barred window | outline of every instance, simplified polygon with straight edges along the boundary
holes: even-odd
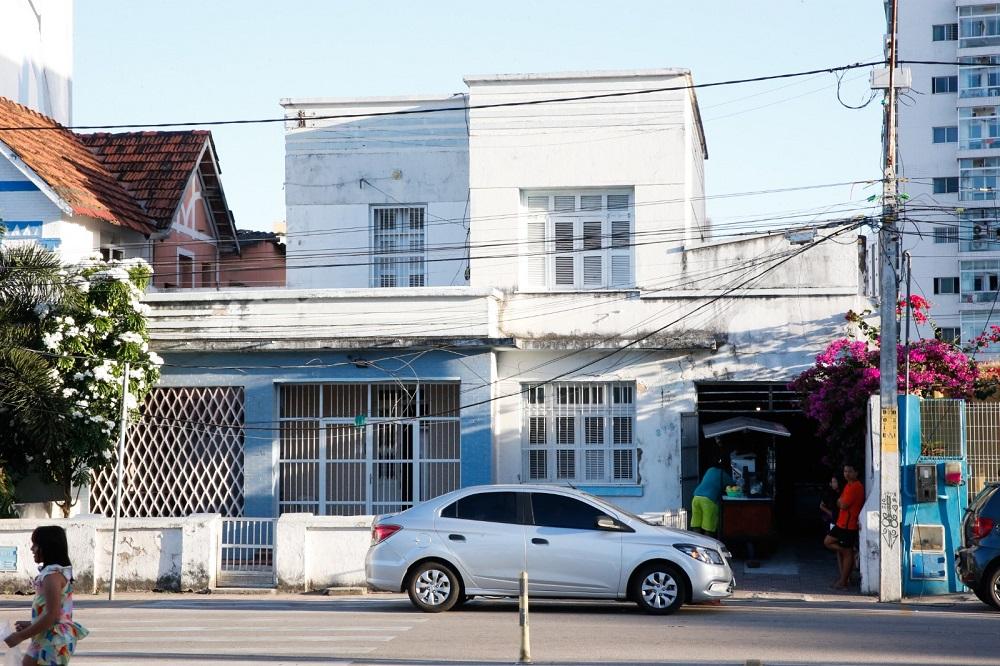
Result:
[[[441,382],[399,383],[372,383],[285,384],[278,387],[279,407],[279,512],[310,512],[322,515],[363,515],[396,512],[460,487],[461,449],[461,426],[459,414],[459,383]]]
[[[635,484],[636,480],[637,451],[634,436],[634,384],[623,382],[557,383],[545,385],[525,385],[524,390],[524,435],[522,439],[523,480],[527,482],[553,482]]]
[[[372,208],[372,270],[371,287],[421,287],[426,285],[425,252],[425,228],[426,206],[391,207],[377,206]]]

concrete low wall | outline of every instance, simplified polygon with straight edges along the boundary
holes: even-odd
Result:
[[[275,569],[279,588],[287,590],[310,590],[328,587],[365,586],[364,560],[370,541],[370,531],[374,516],[317,516],[307,513],[285,513],[276,521],[275,540]]]
[[[218,552],[221,518],[218,514],[198,514],[183,518],[160,518],[120,519],[119,524],[116,575],[116,590],[147,590],[156,588],[176,591],[214,587],[216,582]],[[0,549],[16,548],[16,562],[11,571],[0,571],[0,592],[30,591],[30,582],[39,570],[30,552],[30,535],[35,528],[42,525],[60,525],[66,530],[70,557],[73,564],[76,592],[95,593],[107,589],[110,578],[113,520],[102,516],[79,516],[68,519],[34,519],[0,520]]]

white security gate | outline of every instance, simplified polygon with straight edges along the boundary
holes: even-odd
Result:
[[[275,583],[274,554],[274,544],[275,520],[271,518],[223,518],[220,538],[219,553],[218,587],[272,587]]]
[[[395,512],[460,487],[460,451],[459,384],[443,382],[399,383],[356,383],[292,384],[279,386],[279,512],[309,512],[321,515],[365,515]]]

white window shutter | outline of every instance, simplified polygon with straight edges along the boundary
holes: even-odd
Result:
[[[559,256],[555,257],[555,284],[559,286],[573,286],[575,283],[574,264],[573,266],[574,259],[571,254],[566,256]]]
[[[584,286],[598,288],[604,285],[603,268],[603,257],[600,255],[588,255],[583,257],[583,280]]]
[[[611,219],[610,283],[613,287],[628,287],[633,285],[632,269],[633,245],[630,219]]]
[[[523,283],[529,287],[540,288],[546,285],[546,266],[547,262],[546,243],[546,215],[532,215],[526,219],[526,241],[523,246],[522,265],[522,272]]]
[[[553,210],[557,212],[574,212],[576,209],[576,195],[557,195],[553,197],[554,202],[554,206]]]
[[[554,231],[555,259],[555,286],[575,286],[575,256],[571,253],[575,250],[574,227],[574,220],[556,220],[553,225]],[[559,255],[560,251],[570,254]]]

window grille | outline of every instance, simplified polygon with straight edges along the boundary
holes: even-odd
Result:
[[[425,226],[426,208],[422,206],[392,207],[372,207],[372,273],[371,286],[376,287],[417,287],[426,285],[425,258]]]
[[[395,512],[460,487],[461,427],[459,412],[459,383],[333,383],[329,384],[292,384],[279,386],[279,512],[310,512],[322,515],[365,515]]]
[[[178,387],[152,389],[145,402],[142,418],[130,428],[126,442],[121,515],[127,517],[179,517],[197,513],[219,513],[225,516],[242,516],[244,503],[244,389],[240,387]],[[112,515],[114,508],[115,470],[113,466],[94,475],[90,491],[91,512]]]
[[[634,384],[612,381],[608,383],[558,383],[543,385],[525,385],[524,390],[524,435],[522,441],[523,479],[528,482],[614,483],[631,484],[636,483],[636,445],[634,439]]]
[[[522,198],[524,224],[521,263],[521,283],[523,287],[568,290],[628,288],[633,287],[633,226],[631,208],[631,195],[626,193],[551,194],[539,193],[525,193]]]

